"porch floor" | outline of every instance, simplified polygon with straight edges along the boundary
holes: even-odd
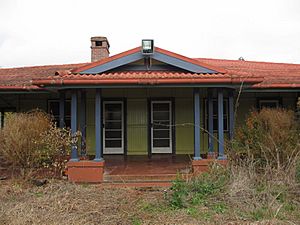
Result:
[[[178,155],[174,156],[170,155],[154,155],[150,158],[147,156],[128,156],[126,157],[118,155],[107,155],[103,157],[105,161],[104,174],[104,182],[112,182],[116,183],[121,182],[155,182],[170,181],[176,178],[177,173],[184,175],[190,174],[191,170],[191,157],[188,155]]]

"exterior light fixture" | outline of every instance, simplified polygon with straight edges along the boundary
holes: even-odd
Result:
[[[154,40],[150,39],[143,39],[142,42],[142,50],[141,48],[142,54],[149,55],[153,54],[154,52]]]

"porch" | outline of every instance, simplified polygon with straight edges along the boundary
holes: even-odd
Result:
[[[202,160],[193,160],[193,155],[176,155],[176,156],[160,154],[156,154],[150,158],[147,156],[134,156],[108,155],[104,156],[103,162],[99,162],[82,160],[75,163],[69,162],[68,172],[69,180],[76,182],[99,183],[103,183],[107,185],[120,186],[140,186],[144,187],[153,186],[170,186],[172,181],[178,176],[182,179],[189,179],[193,176],[206,171],[212,163],[217,163],[223,166],[226,166],[228,160],[220,160],[213,158],[207,158],[206,154],[201,154]]]
[[[160,155],[154,155],[150,158],[146,156],[129,156],[125,157],[119,156],[112,156],[112,155],[103,157],[105,161],[104,174],[103,181],[111,183],[120,183],[127,182],[125,183],[149,182],[156,183],[165,182],[169,182],[175,179],[178,173],[184,177],[189,177],[192,171],[191,164],[192,157],[189,155],[179,155],[175,156],[158,154]]]
[[[90,90],[70,90],[71,102],[71,128],[74,138],[78,129],[82,132],[81,142],[72,146],[71,157],[68,167],[69,180],[77,182],[111,182],[136,181],[142,180],[147,181],[169,181],[174,180],[178,172],[188,177],[195,172],[205,171],[213,160],[217,160],[221,163],[227,160],[224,151],[224,143],[227,138],[232,138],[233,128],[233,90],[228,88],[173,88],[164,88],[144,90],[136,89],[128,89],[127,93],[123,90],[120,95],[117,90],[112,93],[109,89],[98,89]],[[90,154],[96,156],[90,161],[80,160],[81,157],[91,153],[91,146],[94,151]],[[60,114],[60,124],[63,124],[64,115]],[[63,104],[60,104],[60,112],[64,111]],[[92,98],[95,104],[90,104]],[[65,93],[61,92],[63,98]],[[94,135],[94,139],[89,138]],[[137,98],[136,93],[140,94]],[[62,98],[61,103],[65,102]]]

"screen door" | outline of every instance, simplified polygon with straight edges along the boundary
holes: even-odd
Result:
[[[172,109],[171,105],[171,101],[152,101],[151,104],[151,147],[152,153],[172,153],[172,120],[171,115],[172,117],[171,109]]]
[[[104,148],[103,150],[104,154],[123,154],[124,152],[124,117],[123,102],[121,101],[104,101],[103,105],[104,107],[103,121],[104,125],[103,132]]]

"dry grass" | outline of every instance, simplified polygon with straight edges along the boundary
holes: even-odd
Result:
[[[163,189],[151,189],[147,190],[130,188],[126,189],[122,189],[118,188],[114,189],[102,188],[98,185],[77,185],[62,181],[54,180],[42,187],[34,187],[27,184],[22,184],[17,181],[9,180],[11,181],[0,181],[0,224],[69,224],[142,224],[157,224],[192,224],[188,216],[181,216],[177,217],[170,213],[162,213],[157,216],[145,213],[142,206],[145,201],[150,202],[156,202],[163,198]]]
[[[170,208],[164,198],[165,189],[159,188],[141,188],[137,189],[133,188],[103,188],[99,185],[76,185],[65,181],[53,180],[44,186],[40,187],[33,186],[27,183],[20,183],[20,180],[9,180],[5,181],[0,181],[0,224],[3,225],[21,224],[19,225],[32,224],[121,224],[132,224],[136,225],[141,224],[294,224],[291,222],[283,222],[276,219],[264,220],[258,222],[237,218],[233,212],[227,212],[223,214],[217,213],[213,213],[204,206],[199,206],[192,209],[181,209],[175,210]]]

